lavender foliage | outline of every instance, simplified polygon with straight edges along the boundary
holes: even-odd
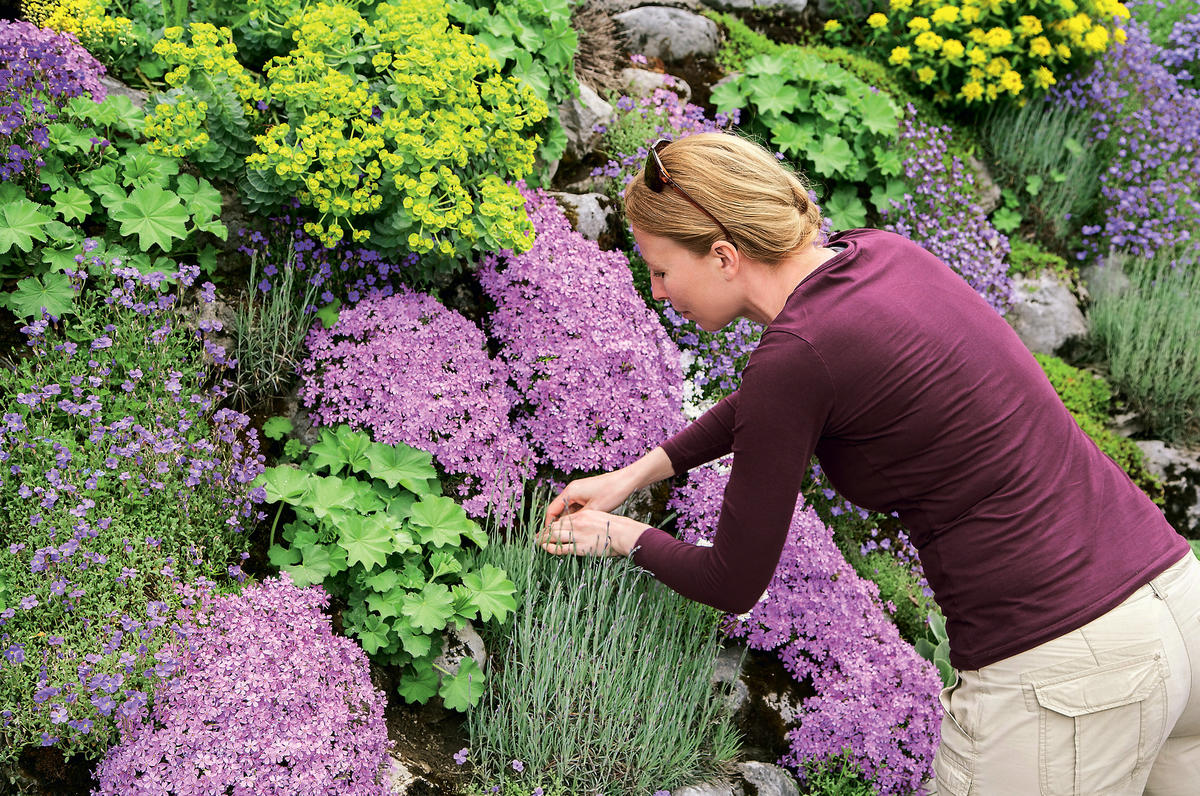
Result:
[[[263,469],[255,435],[246,416],[218,407],[223,388],[204,388],[212,372],[205,359],[218,360],[222,352],[206,338],[214,323],[193,331],[182,324],[179,299],[199,271],[192,266],[170,276],[107,264],[87,263],[103,273],[77,300],[79,321],[72,326],[46,317],[21,329],[28,336],[28,355],[0,372],[0,393],[14,397],[0,424],[0,594],[6,606],[0,613],[0,758],[36,743],[94,755],[109,746],[118,720],[140,716],[148,704],[153,678],[165,661],[155,655],[172,636],[171,614],[180,605],[173,584],[199,578],[243,577],[236,551],[244,542],[243,525],[262,516],[253,507],[263,496],[248,485]],[[78,290],[84,290],[86,271],[69,272]],[[161,290],[169,279],[178,285],[175,294]],[[200,292],[211,301],[211,284]]]
[[[497,305],[488,322],[517,390],[518,400],[515,427],[540,460],[564,473],[618,468],[636,459],[682,426],[682,377],[679,352],[634,288],[628,262],[622,253],[605,251],[573,230],[562,210],[546,192],[524,190],[527,213],[535,229],[535,243],[528,252],[514,256],[511,252],[486,256],[478,274],[484,291]]]
[[[433,454],[438,465],[457,483],[455,489],[466,510],[479,518],[492,506],[504,514],[520,494],[522,481],[532,475],[529,452],[508,421],[514,398],[508,384],[508,367],[489,358],[483,333],[472,322],[425,294],[402,290],[391,296],[369,296],[343,312],[331,329],[316,324],[306,340],[310,356],[300,365],[302,402],[310,408],[315,425],[345,424],[368,430],[375,441],[390,444],[402,442]]]
[[[13,181],[35,173],[42,163],[38,153],[50,147],[49,125],[57,118],[63,106],[72,98],[87,95],[99,103],[107,94],[98,77],[106,70],[72,35],[39,28],[27,22],[0,20],[0,181]]]
[[[727,618],[724,629],[731,636],[745,639],[753,649],[774,650],[796,680],[810,680],[816,693],[804,701],[798,725],[787,731],[790,749],[780,762],[803,776],[806,762],[835,758],[848,748],[850,756],[884,793],[914,793],[929,776],[942,714],[937,699],[941,684],[938,673],[902,640],[880,604],[877,586],[857,576],[833,542],[833,532],[801,501],[796,508],[778,568],[761,601],[746,614]],[[684,541],[706,545],[715,533],[728,474],[728,468],[718,462],[691,471],[687,484],[676,491],[667,507],[678,510]]]
[[[1009,247],[1008,239],[994,227],[979,207],[974,186],[974,176],[958,157],[949,155],[947,143],[953,133],[949,127],[938,127],[919,121],[915,108],[910,103],[900,124],[900,147],[904,155],[903,169],[907,189],[901,201],[891,201],[891,207],[881,211],[884,221],[882,228],[903,235],[931,252],[957,272],[1000,314],[1006,312],[1012,301],[1012,287],[1006,264]]]
[[[229,596],[215,596],[207,585],[185,592],[193,606],[179,615],[179,641],[160,651],[165,677],[157,686],[152,711],[122,723],[120,744],[108,751],[98,768],[99,796],[173,796],[180,794],[253,794],[257,796],[292,796],[303,793],[345,796],[383,796],[391,791],[386,784],[389,743],[384,715],[385,697],[371,683],[368,660],[360,647],[348,638],[333,635],[329,619],[321,611],[330,599],[320,587],[297,589],[286,574]]]
[[[1145,25],[1133,19],[1127,26],[1127,41],[1108,50],[1089,73],[1062,80],[1046,101],[1064,103],[1092,115],[1094,140],[1104,142],[1111,158],[1099,181],[1103,212],[1098,223],[1083,226],[1084,243],[1078,259],[1091,262],[1117,249],[1145,257],[1177,245],[1195,246],[1200,225],[1200,196],[1196,190],[1196,175],[1200,170],[1200,90],[1184,83],[1186,72],[1176,73],[1167,64],[1172,56],[1152,41]]]

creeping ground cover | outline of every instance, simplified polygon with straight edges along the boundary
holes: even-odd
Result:
[[[679,597],[627,559],[550,556],[534,543],[549,498],[571,480],[626,466],[735,391],[764,328],[744,318],[707,332],[652,297],[648,270],[620,213],[621,196],[658,140],[717,130],[756,140],[805,181],[823,217],[817,240],[860,225],[891,230],[928,248],[1014,326],[1034,283],[1062,292],[1076,336],[1036,359],[1075,421],[1200,551],[1194,480],[1177,463],[1200,459],[1198,327],[1200,12],[1187,0],[831,0],[803,12],[671,9],[673,24],[696,26],[703,49],[680,55],[681,37],[592,0],[22,0],[17,20],[0,20],[0,791],[40,796],[443,793],[464,796],[672,796],[695,784],[765,793],[768,773],[784,792],[911,796],[928,788],[942,717],[937,691],[955,680],[943,615],[899,517],[851,505],[810,462],[775,576],[752,610],[732,617]],[[699,545],[712,543],[729,466],[717,461],[643,489],[616,510]]]

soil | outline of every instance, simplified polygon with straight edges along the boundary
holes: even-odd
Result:
[[[386,717],[389,738],[394,742],[393,756],[403,761],[416,780],[408,788],[406,796],[451,796],[468,783],[468,773],[454,762],[452,755],[469,744],[465,715],[445,709],[436,697],[424,705],[406,703],[398,696],[394,673],[372,666],[373,681],[388,695]]]
[[[797,683],[774,652],[769,651],[749,650],[742,668],[742,678],[749,690],[749,699],[734,717],[737,726],[742,735],[741,759],[775,762],[789,750],[786,738],[787,725],[771,702],[781,696],[794,706],[815,693],[809,683]]]

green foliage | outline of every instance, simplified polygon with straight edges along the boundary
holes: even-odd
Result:
[[[1162,250],[1154,257],[1114,258],[1117,264],[1122,263],[1131,283],[1125,290],[1097,289],[1090,315],[1092,337],[1106,359],[1112,382],[1154,432],[1175,443],[1192,444],[1200,443],[1200,346],[1196,345],[1196,330],[1200,328],[1200,264],[1196,251],[1180,246]]]
[[[878,790],[873,786],[874,778],[868,779],[855,760],[851,749],[847,748],[840,755],[816,761],[806,761],[803,774],[804,782],[804,793],[813,796],[874,796]]]
[[[509,0],[502,2],[487,0],[449,0],[450,21],[486,45],[493,58],[501,65],[501,75],[516,77],[531,87],[548,107],[553,108],[578,95],[579,89],[575,76],[574,61],[579,39],[571,24],[572,3],[567,0]],[[530,132],[543,140],[538,154],[546,164],[557,160],[565,149],[567,140],[557,114],[551,113]]]
[[[939,611],[933,611],[928,614],[928,636],[917,640],[915,644],[916,652],[924,658],[934,663],[945,686],[950,688],[957,679],[957,674],[949,660],[949,640],[946,632],[944,619]]]
[[[488,649],[506,651],[490,658],[489,687],[482,703],[468,715],[470,760],[477,785],[504,788],[519,785],[524,795],[541,786],[547,793],[647,793],[704,779],[733,757],[738,749],[722,693],[712,688],[711,679],[719,644],[718,612],[680,597],[623,558],[550,557],[532,543],[532,535],[543,514],[537,504],[528,513],[525,527],[509,531],[509,541],[493,544],[478,558],[507,571],[517,585],[517,609],[503,628],[488,626]],[[515,758],[524,762],[524,772],[516,773],[509,763]]]
[[[269,213],[296,198],[311,212],[305,230],[331,248],[343,239],[364,242],[390,256],[416,252],[421,262],[408,272],[416,281],[455,271],[474,256],[475,249],[525,251],[532,244],[532,230],[517,188],[509,182],[531,175],[539,141],[534,127],[548,117],[548,108],[530,85],[502,72],[485,45],[450,24],[446,0],[411,0],[375,5],[369,19],[347,5],[320,3],[304,7],[286,21],[293,49],[266,62],[264,84],[237,60],[232,31],[201,23],[168,31],[156,49],[174,68],[164,77],[174,88],[161,97],[146,131],[158,150],[197,157],[208,173],[236,180],[249,210]]]
[[[1028,241],[1022,238],[1014,236],[1010,238],[1009,275],[1035,276],[1044,272],[1052,273],[1065,282],[1075,281],[1079,274],[1061,257],[1048,251],[1035,241]]]
[[[194,259],[210,267],[215,263],[215,248],[204,240],[209,233],[223,239],[228,231],[219,219],[221,195],[204,179],[181,173],[178,159],[154,154],[139,140],[145,119],[126,96],[111,95],[99,104],[83,96],[72,100],[58,120],[49,125],[50,148],[42,155],[44,166],[23,185],[0,185],[0,276],[29,277],[15,293],[0,297],[22,317],[37,317],[37,309],[29,293],[44,290],[65,296],[56,273],[76,266],[75,257],[86,236],[107,238],[104,255],[119,258],[143,271],[172,269],[174,259]]]
[[[859,576],[874,582],[879,588],[880,601],[889,601],[897,608],[890,616],[903,638],[911,643],[924,636],[926,631],[926,618],[929,613],[938,610],[935,600],[923,592],[920,580],[910,567],[894,555],[883,550],[873,550],[865,556],[854,556],[849,559]]]
[[[469,551],[487,546],[487,536],[450,497],[442,497],[431,455],[401,444],[393,446],[372,442],[365,433],[344,427],[322,429],[319,440],[298,463],[269,468],[255,483],[265,489],[267,501],[280,503],[271,532],[270,560],[302,587],[317,582],[349,606],[342,616],[347,632],[357,637],[373,660],[403,668],[398,692],[408,701],[424,702],[437,693],[450,709],[463,710],[480,699],[483,681],[481,672],[468,684],[470,668],[439,680],[432,664],[441,651],[441,630],[473,619],[502,620],[515,608],[514,587],[501,570],[488,564],[476,567]],[[296,517],[282,528],[285,545],[273,542],[284,504],[292,507]]]
[[[714,89],[711,102],[722,112],[743,108],[742,128],[774,146],[815,180],[827,184],[823,208],[837,228],[848,228],[865,224],[868,208],[863,194],[876,187],[876,201],[884,201],[889,179],[899,177],[902,161],[891,145],[898,132],[900,109],[888,94],[875,91],[848,70],[822,59],[816,52],[803,47],[774,45],[727,17],[722,19],[732,34],[733,49],[721,56],[727,64],[736,65],[741,73]]]
[[[1136,443],[1111,431],[1107,425],[1112,394],[1109,384],[1103,377],[1072,366],[1056,357],[1034,353],[1035,357],[1066,407],[1080,426],[1105,454],[1110,457],[1127,472],[1133,481],[1157,503],[1163,502],[1163,488],[1161,482],[1147,467],[1144,455]]]
[[[1091,119],[1064,104],[1030,102],[1021,107],[1006,105],[994,108],[983,122],[981,136],[987,147],[997,181],[1020,194],[1019,203],[1039,232],[1065,245],[1071,242],[1099,199],[1099,178],[1103,165],[1090,133]]]

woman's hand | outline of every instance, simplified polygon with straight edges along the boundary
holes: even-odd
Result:
[[[642,533],[651,526],[635,520],[592,509],[579,509],[547,524],[538,537],[539,543],[546,552],[558,555],[596,555],[627,556]]]
[[[596,476],[579,479],[570,482],[558,496],[547,506],[545,521],[546,526],[565,515],[570,515],[584,509],[608,512],[620,506],[636,488],[637,484],[625,468]]]

